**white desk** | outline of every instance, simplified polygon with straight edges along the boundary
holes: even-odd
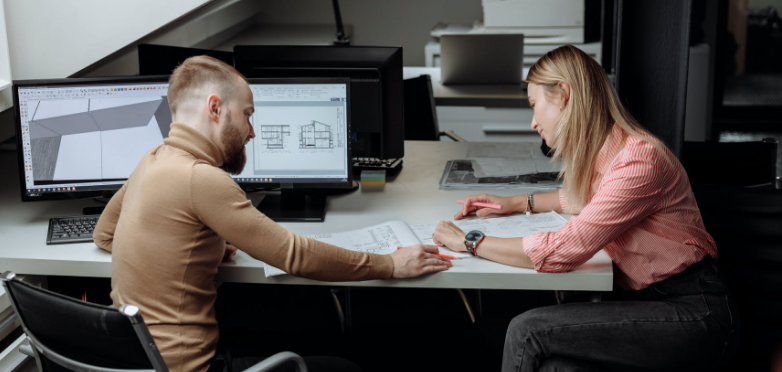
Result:
[[[433,93],[436,105],[441,106],[473,106],[515,108],[529,108],[528,97],[525,85],[521,84],[516,85],[510,84],[482,85],[478,84],[452,85],[443,85],[441,81],[441,72],[439,67],[403,67],[403,79],[413,78],[425,74],[431,75]]]
[[[386,185],[384,192],[364,192],[360,190],[353,193],[329,198],[325,223],[287,223],[282,225],[291,231],[301,234],[352,230],[394,219],[403,220],[411,224],[436,222],[450,219],[460,206],[454,201],[475,193],[469,190],[439,190],[438,183],[446,160],[465,157],[467,150],[467,143],[429,142],[407,141],[405,151],[404,167],[396,179]],[[111,255],[92,244],[45,245],[49,217],[79,214],[82,207],[98,203],[86,200],[21,203],[20,198],[16,155],[11,152],[0,152],[0,271],[11,270],[23,274],[99,277],[111,277]],[[479,258],[455,260],[452,268],[447,271],[414,279],[335,283],[320,282],[291,276],[265,277],[262,263],[240,251],[233,261],[222,265],[215,280],[228,282],[385,287],[570,290],[610,291],[613,287],[612,263],[603,251],[574,272],[563,274],[547,274],[500,264]],[[504,195],[522,194],[526,190],[499,190],[495,194]],[[262,199],[263,194],[253,194],[254,201]]]

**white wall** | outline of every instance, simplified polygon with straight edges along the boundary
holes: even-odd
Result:
[[[259,8],[259,0],[179,0],[173,1],[149,0],[1,0],[4,4],[9,48],[11,77],[18,80],[29,79],[62,78],[72,76],[102,76],[133,75],[138,73],[136,46],[138,42],[158,43],[167,45],[208,47],[212,43],[220,43],[228,36],[251,23]],[[0,118],[0,143],[14,134],[12,113],[4,112]],[[0,93],[0,112],[12,106],[10,88]]]
[[[144,43],[196,48],[213,49],[227,39],[239,32],[253,25],[255,17],[260,10],[262,1],[252,0],[221,0],[212,2],[209,7],[198,11],[179,22],[175,22],[139,39],[109,55],[100,61],[76,73],[77,77],[135,75],[139,74],[137,44]]]
[[[14,79],[51,78],[64,78],[74,73],[209,2],[208,0],[183,0],[171,1],[149,0],[89,0],[67,1],[37,0],[4,0],[12,70]]]
[[[343,23],[353,25],[354,36],[351,41],[353,45],[402,45],[404,55],[404,66],[424,66],[424,46],[430,39],[429,32],[437,22],[444,21],[454,24],[472,25],[475,20],[483,19],[481,0],[339,0]],[[263,0],[262,10],[257,19],[258,23],[267,24],[335,24],[331,1],[321,0]]]

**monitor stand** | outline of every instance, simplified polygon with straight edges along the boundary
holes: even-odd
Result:
[[[82,210],[82,215],[97,215],[101,214],[105,208],[105,206],[95,206],[91,207],[84,207]],[[99,203],[106,204],[108,203],[116,192],[114,191],[104,191],[100,197],[96,197],[91,199]]]
[[[326,200],[326,195],[306,194],[304,191],[283,189],[280,195],[266,195],[258,205],[257,209],[276,222],[323,222],[325,218]]]
[[[91,215],[102,214],[103,211],[105,207],[101,206],[96,206],[98,207],[84,207],[82,211],[83,216],[84,215]]]

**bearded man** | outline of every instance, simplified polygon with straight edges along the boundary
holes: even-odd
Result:
[[[252,92],[243,76],[231,66],[207,56],[191,57],[174,70],[169,81],[168,99],[173,121],[169,135],[162,144],[146,153],[128,180],[109,202],[94,231],[96,246],[112,252],[112,299],[115,307],[130,303],[138,307],[170,371],[207,371],[215,360],[225,363],[224,356],[217,355],[218,329],[214,307],[217,294],[214,284],[214,277],[222,260],[230,258],[237,248],[256,258],[297,276],[326,281],[349,281],[412,277],[448,269],[450,263],[436,255],[437,247],[418,245],[399,250],[388,256],[354,252],[296,235],[284,229],[257,210],[229,174],[239,174],[246,162],[244,147],[255,135],[250,119],[254,111]]]

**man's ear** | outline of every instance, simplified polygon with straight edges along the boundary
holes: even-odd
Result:
[[[562,93],[562,105],[566,104],[570,97],[570,88],[569,84],[563,81],[559,81],[557,85],[558,85],[558,87]]]
[[[215,123],[219,122],[220,113],[222,109],[222,103],[219,97],[214,94],[212,94],[207,97],[206,101],[208,114],[209,119]]]

